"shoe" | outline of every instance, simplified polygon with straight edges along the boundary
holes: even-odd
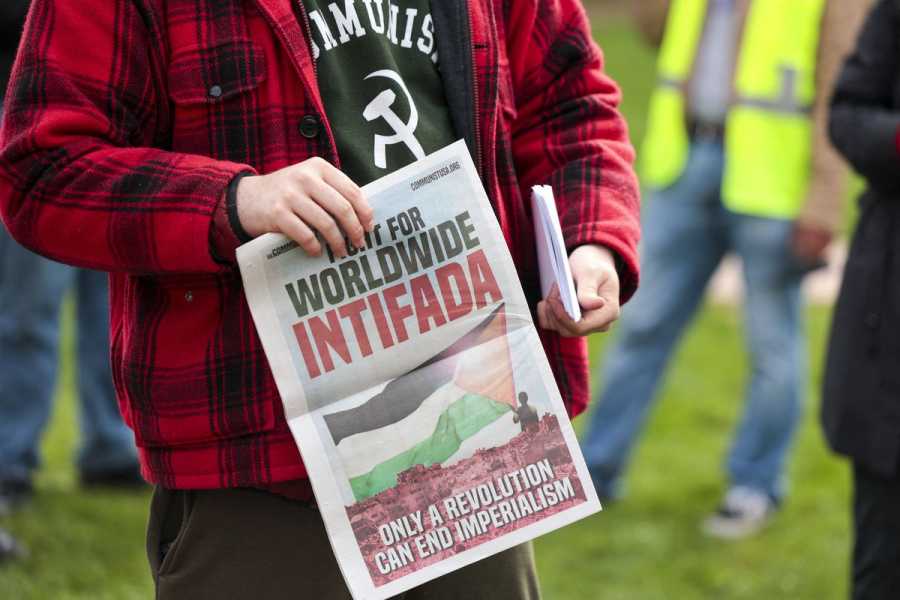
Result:
[[[7,515],[24,505],[33,497],[34,492],[33,483],[29,480],[0,480],[0,516]]]
[[[741,539],[757,533],[763,529],[769,522],[777,509],[775,502],[768,494],[752,488],[740,486],[736,486],[729,490],[723,502],[716,512],[704,521],[702,527],[704,533],[712,537],[729,540]]]
[[[112,488],[124,490],[138,490],[146,488],[147,484],[141,475],[140,468],[136,465],[108,471],[94,472],[82,472],[80,475],[80,483],[82,487],[90,489],[93,488]]]
[[[23,558],[26,554],[24,547],[15,540],[9,533],[2,529],[0,529],[0,566],[10,560],[18,558]]]

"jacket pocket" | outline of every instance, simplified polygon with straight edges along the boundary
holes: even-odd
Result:
[[[265,55],[258,45],[250,41],[231,41],[209,48],[200,48],[183,51],[172,60],[168,75],[169,92],[170,98],[178,105],[193,105],[198,104],[211,105],[222,104],[242,93],[255,88],[266,78]]]
[[[159,565],[156,574],[157,578],[166,576],[177,570],[182,561],[178,560],[182,553],[182,548],[190,533],[196,499],[195,493],[189,490],[174,490],[162,492],[170,496],[170,500],[165,512],[161,516],[161,522],[158,529],[155,533],[159,543],[155,550],[158,554]]]
[[[122,334],[113,358],[118,386],[124,395],[128,414],[138,445],[144,447],[170,447],[211,443],[219,440],[250,436],[274,430],[276,426],[276,403],[280,401],[252,322],[236,271],[223,274],[161,277],[131,277],[127,285]]]
[[[173,117],[172,151],[197,154],[240,163],[251,163],[254,144],[250,142],[257,139],[259,134],[255,118],[264,102],[261,96],[261,85],[267,78],[266,56],[262,48],[256,43],[246,40],[232,40],[209,47],[195,47],[177,50],[169,66],[168,79],[169,97],[174,106]]]

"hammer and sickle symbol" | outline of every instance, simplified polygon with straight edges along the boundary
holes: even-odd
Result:
[[[392,108],[397,96],[390,88],[381,92],[364,108],[363,116],[369,123],[378,119],[384,119],[394,132],[393,135],[386,136],[375,134],[374,139],[374,161],[377,168],[387,169],[386,152],[386,146],[401,143],[407,147],[417,160],[425,157],[425,151],[414,135],[418,122],[418,112],[410,92],[399,74],[391,70],[380,70],[367,75],[364,79],[379,77],[389,79],[397,83],[407,98],[410,108],[410,119],[405,124]]]

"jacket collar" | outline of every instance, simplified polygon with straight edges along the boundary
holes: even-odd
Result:
[[[432,16],[434,22],[441,73],[446,98],[455,130],[466,142],[479,170],[481,170],[476,115],[475,72],[472,31],[470,19],[468,0],[441,0],[431,4]]]
[[[337,161],[336,148],[333,133],[328,122],[317,80],[309,42],[307,38],[308,30],[304,32],[303,27],[308,27],[308,23],[300,21],[306,18],[305,14],[294,10],[294,3],[299,0],[254,0],[256,5],[276,34],[301,79],[306,93],[322,120],[326,125],[334,160]]]

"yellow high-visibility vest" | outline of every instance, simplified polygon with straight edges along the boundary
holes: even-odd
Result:
[[[725,139],[726,161],[722,193],[725,206],[734,212],[766,217],[792,219],[798,214],[808,189],[812,138],[811,112],[816,92],[816,64],[825,0],[751,0],[738,57],[734,83],[734,97],[727,117]],[[690,142],[685,119],[686,101],[685,94],[706,21],[708,0],[672,0],[664,40],[658,60],[658,86],[651,100],[647,135],[643,145],[641,165],[645,183],[654,188],[666,188],[681,176],[688,159]]]

